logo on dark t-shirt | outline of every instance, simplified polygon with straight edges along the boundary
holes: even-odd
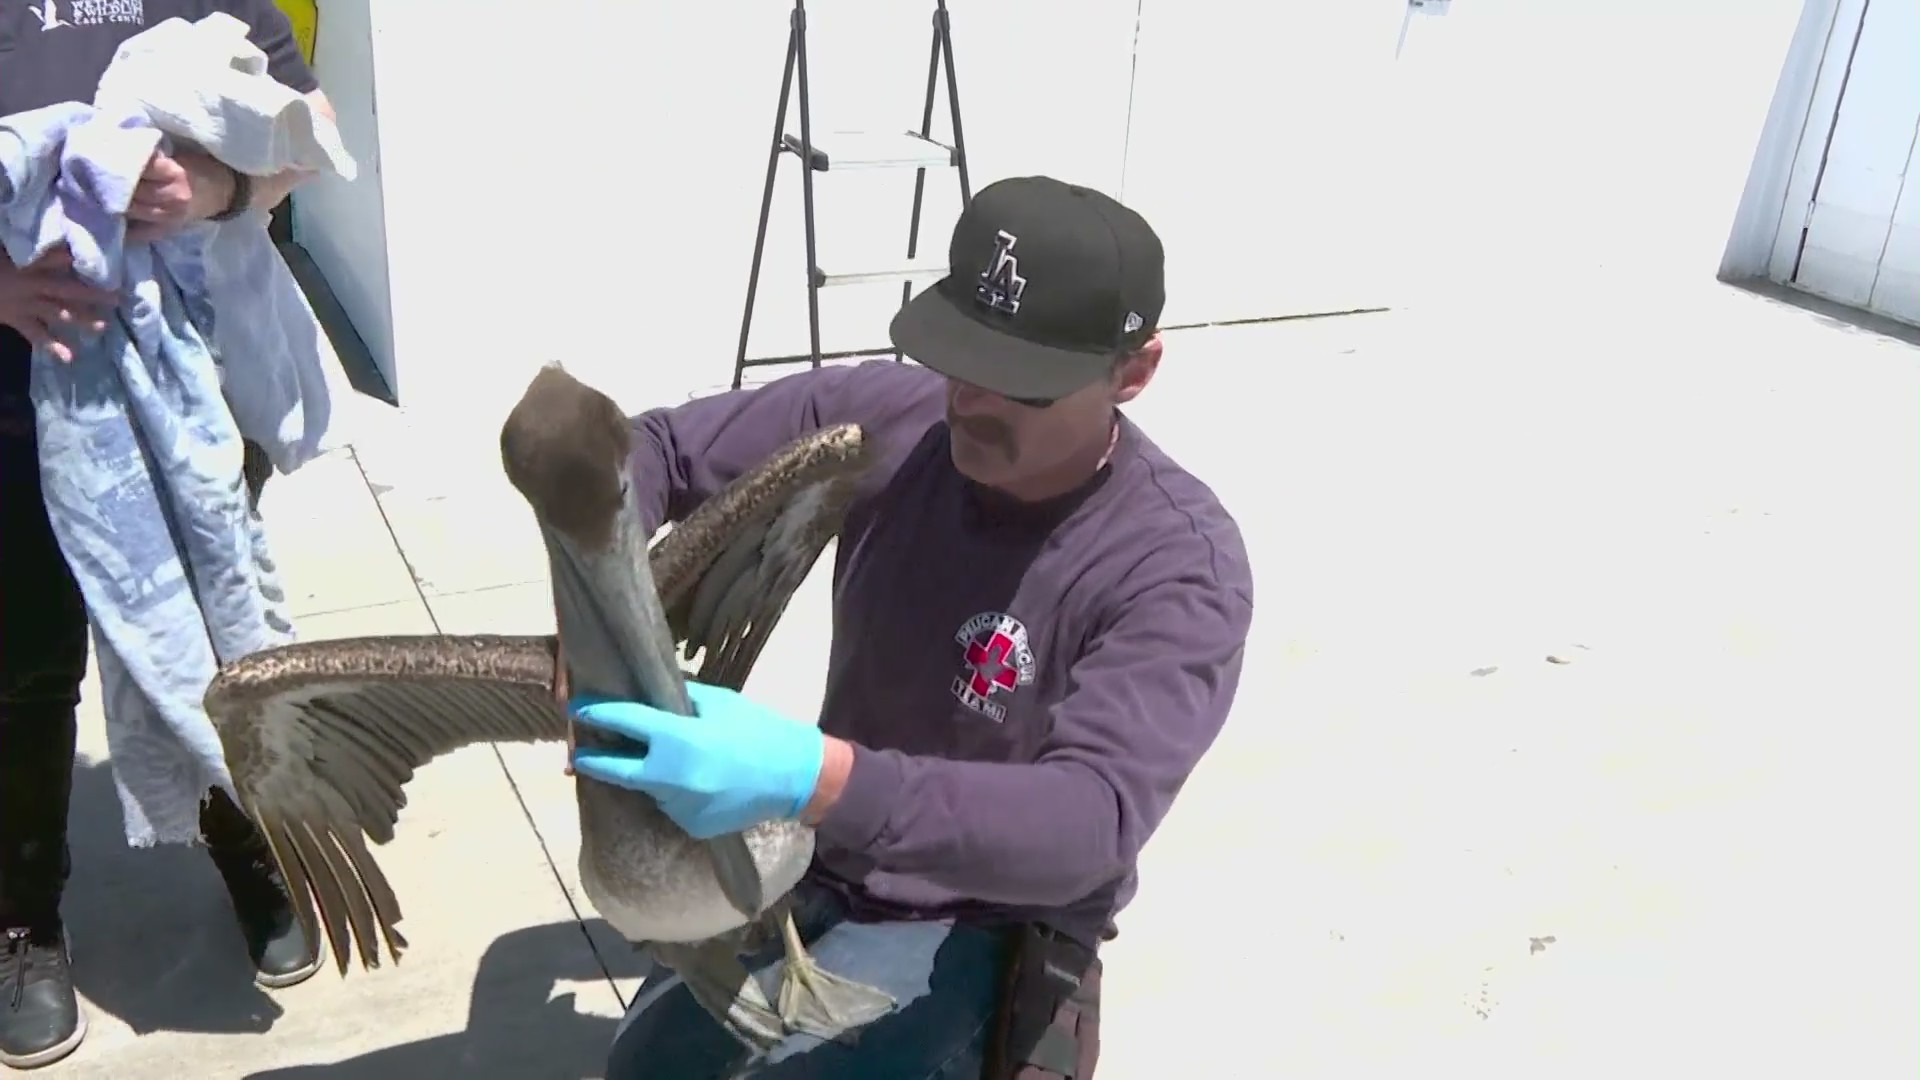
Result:
[[[63,0],[42,0],[37,4],[32,4],[27,7],[38,19],[43,32],[69,26],[94,26],[114,24],[145,26],[144,0]]]
[[[1017,687],[1032,684],[1035,673],[1035,663],[1026,627],[1017,619],[1005,613],[985,612],[968,619],[955,635],[955,641],[961,646],[963,670],[953,681],[952,692],[968,708],[997,722],[1005,722],[1007,707],[991,699],[998,693],[1012,693]]]

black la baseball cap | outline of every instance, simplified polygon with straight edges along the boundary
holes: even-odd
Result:
[[[1116,356],[1142,346],[1154,332],[1164,305],[1164,256],[1160,240],[1141,216],[1099,191],[1042,176],[1003,178],[976,193],[958,219],[950,243],[948,275],[910,302],[891,320],[891,340],[903,353],[928,368],[1013,399],[1051,402],[1106,377]]]

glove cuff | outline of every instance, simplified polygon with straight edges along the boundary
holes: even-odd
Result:
[[[785,816],[791,818],[798,817],[815,794],[824,762],[825,738],[818,729],[810,725],[796,723],[802,730],[788,751],[787,759],[791,764],[787,788],[794,798]]]

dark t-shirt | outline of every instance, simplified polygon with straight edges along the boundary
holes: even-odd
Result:
[[[232,14],[250,26],[249,39],[267,55],[271,77],[302,94],[318,89],[317,80],[301,56],[288,19],[271,0],[0,0],[0,117],[65,101],[92,101],[99,79],[122,43],[149,27],[177,16],[193,22],[219,11]],[[9,328],[0,325],[0,394],[25,393],[30,348],[25,339]]]
[[[833,588],[833,628],[820,727],[859,745],[848,786],[817,832],[816,876],[849,895],[864,914],[907,918],[949,915],[1041,920],[1091,943],[1134,894],[1136,857],[1222,725],[1236,692],[1252,610],[1252,575],[1239,528],[1211,491],[1124,418],[1108,468],[1081,490],[1041,506],[1010,504],[971,484],[950,462],[943,377],[917,365],[880,362],[799,373],[758,389],[714,396],[637,418],[632,485],[646,526],[677,520],[783,443],[827,424],[858,422],[880,451],[838,539]]]

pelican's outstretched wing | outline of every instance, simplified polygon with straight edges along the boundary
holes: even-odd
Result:
[[[745,474],[704,503],[655,545],[649,559],[672,630],[687,662],[702,654],[695,679],[739,690],[793,595],[828,544],[838,535],[861,474],[872,458],[861,427],[845,424],[819,430],[788,445],[752,473]]]
[[[365,846],[361,833],[380,844],[390,841],[413,772],[432,759],[474,742],[522,742],[565,739],[568,719],[556,687],[556,640],[552,637],[492,637],[394,636],[303,642],[249,655],[219,672],[205,696],[205,705],[221,738],[240,804],[259,824],[289,887],[296,914],[313,942],[320,942],[322,925],[341,972],[348,966],[349,930],[365,966],[379,966],[377,931],[396,960],[406,941],[395,929],[401,914],[394,892]]]
[[[364,966],[379,966],[381,938],[395,959],[406,943],[395,927],[401,916],[393,890],[361,839],[389,842],[414,771],[436,757],[476,742],[563,740],[568,732],[555,637],[429,636],[360,637],[299,643],[250,655],[219,672],[204,699],[222,741],[242,806],[262,828],[292,894],[295,911],[313,941],[324,935],[343,974],[349,965],[350,938]],[[845,424],[801,438],[724,488],[654,545],[647,558],[675,634],[688,656],[705,651],[698,678],[739,688],[792,594],[840,526],[856,474],[869,458],[860,428]]]

